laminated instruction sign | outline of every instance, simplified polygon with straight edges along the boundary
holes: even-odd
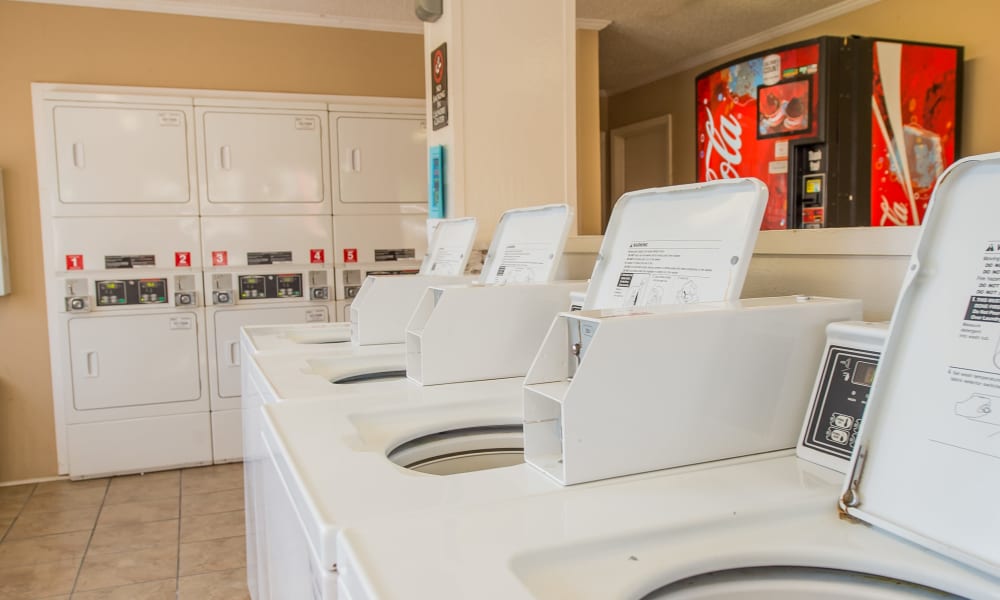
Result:
[[[431,113],[432,119],[432,130],[436,131],[447,126],[449,118],[448,109],[447,44],[444,43],[432,51],[430,57],[431,89],[432,109]]]

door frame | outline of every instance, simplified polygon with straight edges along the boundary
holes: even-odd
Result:
[[[653,129],[665,126],[667,159],[666,163],[667,185],[673,185],[672,152],[672,114],[661,116],[616,128],[610,130],[610,195],[606,197],[603,207],[603,218],[605,225],[609,221],[612,206],[624,192],[625,184],[625,143],[627,138],[634,135],[644,133]]]

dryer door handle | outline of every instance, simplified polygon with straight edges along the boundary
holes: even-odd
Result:
[[[84,146],[82,142],[77,142],[72,144],[72,153],[73,165],[78,168],[85,168],[85,157]]]
[[[361,172],[361,148],[352,148],[351,151],[351,170],[354,172]]]
[[[224,145],[220,147],[220,165],[222,169],[227,170],[231,170],[231,149],[229,145]]]
[[[240,367],[240,356],[239,341],[231,341],[227,343],[228,351],[226,354],[227,360],[227,366],[234,367]]]
[[[100,372],[99,357],[97,351],[89,351],[85,353],[86,377],[95,378],[99,376]]]

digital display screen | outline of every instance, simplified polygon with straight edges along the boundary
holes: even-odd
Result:
[[[757,91],[758,138],[781,136],[808,131],[811,124],[811,79],[799,79],[779,83],[769,86],[760,86]]]
[[[876,368],[876,364],[867,362],[857,361],[854,370],[852,377],[852,383],[870,387],[874,379]]]
[[[296,285],[300,284],[301,279],[301,275],[278,275],[278,281],[279,285],[283,286],[292,285]]]
[[[822,192],[822,178],[807,178],[805,181],[805,192],[808,194],[814,194]]]

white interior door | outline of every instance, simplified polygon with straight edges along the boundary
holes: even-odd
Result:
[[[241,393],[240,362],[240,328],[244,326],[290,324],[313,322],[329,322],[329,309],[325,306],[296,306],[269,308],[220,310],[216,312],[214,320],[215,348],[217,371],[216,382],[218,393],[221,398],[232,398],[239,397]]]
[[[333,116],[336,134],[337,164],[339,175],[339,202],[346,204],[426,204],[427,195],[426,138],[425,120],[420,116],[378,117],[345,116]]]
[[[611,130],[611,194],[607,214],[610,215],[610,209],[625,192],[667,186],[672,184],[672,162],[671,115],[656,118]]]
[[[139,314],[75,318],[68,322],[74,405],[77,411],[199,401],[201,396],[198,326],[195,313]]]
[[[191,201],[188,143],[191,111],[174,108],[147,108],[56,106],[53,111],[57,164],[59,203],[72,205],[95,204],[183,204]]]
[[[321,205],[324,201],[323,114],[301,113],[270,113],[199,110],[203,130],[202,144],[208,204],[292,204]]]

